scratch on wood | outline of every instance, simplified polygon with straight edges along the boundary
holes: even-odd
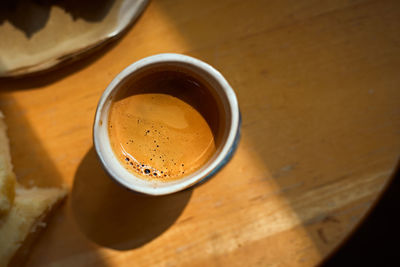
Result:
[[[359,204],[354,205],[350,208],[348,208],[344,210],[337,212],[336,214],[340,215],[352,213],[358,210],[363,209],[368,209],[372,206],[373,202],[373,201],[370,200]]]
[[[290,172],[297,166],[297,163],[293,163],[295,164],[290,164],[285,166],[281,168],[275,173],[274,173],[273,177],[276,178],[281,177],[288,174]]]
[[[214,207],[219,207],[223,204],[222,201],[217,201],[214,205]]]
[[[302,186],[305,183],[302,181],[299,182],[294,184],[291,184],[291,185],[281,188],[280,192],[283,193],[287,192],[291,190]]]
[[[249,199],[249,201],[254,201],[263,200],[269,197],[277,195],[283,193],[289,192],[289,191],[302,186],[305,183],[301,181],[301,182],[296,183],[291,185],[289,185],[280,189],[280,190],[269,193],[256,196]]]
[[[261,200],[265,198],[266,197],[268,196],[266,195],[258,195],[258,196],[250,198],[249,201],[252,201],[250,202],[254,201]],[[268,195],[270,195],[269,193]]]
[[[329,215],[325,217],[322,221],[323,223],[332,222],[336,223],[340,223],[340,221],[338,219],[331,215]]]
[[[317,231],[319,237],[326,245],[328,242],[328,241],[324,233],[322,228],[319,228]]]
[[[178,224],[183,223],[191,220],[195,217],[191,216],[189,217],[188,217],[184,219],[183,219],[177,223],[180,223]]]

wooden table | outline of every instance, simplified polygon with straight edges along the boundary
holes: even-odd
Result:
[[[358,225],[382,192],[394,171],[400,152],[400,2],[396,0],[314,1],[277,0],[267,1],[211,1],[160,0],[151,2],[144,14],[119,42],[110,45],[84,60],[38,77],[0,81],[0,108],[7,116],[15,173],[24,184],[41,186],[66,184],[71,189],[69,199],[53,218],[48,228],[35,245],[27,266],[307,266],[318,264],[334,251]],[[93,148],[91,136],[92,123],[98,99],[107,85],[124,67],[141,58],[161,52],[177,52],[197,57],[213,65],[223,73],[237,93],[243,117],[242,138],[237,152],[231,162],[211,181],[193,190],[162,198],[140,197],[125,190],[112,182],[99,167]]]

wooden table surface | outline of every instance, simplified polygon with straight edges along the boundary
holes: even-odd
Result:
[[[70,190],[69,198],[60,210],[56,212],[49,226],[33,248],[27,266],[309,266],[319,264],[338,247],[363,219],[391,179],[400,154],[400,0],[361,0],[315,1],[278,0],[264,1],[161,0],[151,2],[144,13],[121,40],[80,61],[40,76],[15,80],[0,80],[0,109],[4,111],[9,128],[12,154],[16,174],[24,184],[41,186],[66,184]],[[237,152],[229,164],[209,182],[193,190],[166,197],[152,198],[134,195],[113,183],[99,167],[92,144],[92,123],[98,99],[107,85],[124,67],[141,58],[161,52],[174,52],[188,54],[210,63],[223,73],[237,93],[243,117],[242,138]]]

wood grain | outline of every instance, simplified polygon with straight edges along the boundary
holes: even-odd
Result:
[[[23,183],[45,185],[66,183],[71,190],[69,200],[53,219],[51,224],[33,250],[27,266],[223,266],[310,266],[318,264],[337,248],[362,220],[389,181],[399,158],[400,137],[400,2],[395,0],[283,1],[210,1],[159,0],[151,2],[144,14],[120,41],[79,62],[41,76],[16,80],[0,80],[0,109],[4,111],[8,125],[13,159],[17,176]],[[114,184],[99,167],[92,145],[91,128],[98,99],[106,86],[124,67],[141,58],[161,52],[177,52],[197,57],[213,65],[223,73],[237,93],[243,118],[242,139],[237,152],[230,163],[213,179],[194,190],[159,199],[136,196]]]

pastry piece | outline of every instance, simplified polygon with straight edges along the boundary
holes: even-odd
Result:
[[[59,188],[33,188],[27,189],[17,185],[14,203],[8,214],[3,217],[0,222],[0,266],[19,266],[25,259],[33,242],[39,234],[41,230],[45,228],[52,210],[56,208],[66,196],[67,190]]]
[[[46,227],[50,214],[66,196],[68,190],[60,188],[25,188],[17,183],[12,169],[11,158],[8,139],[6,133],[6,126],[3,119],[3,115],[0,111],[0,267],[13,266],[20,266],[25,260],[30,248],[42,229]]]
[[[15,176],[12,170],[12,166],[10,153],[9,148],[9,142],[6,133],[6,126],[3,119],[4,117],[0,110],[0,219],[9,211],[12,205],[14,199],[15,191]]]

